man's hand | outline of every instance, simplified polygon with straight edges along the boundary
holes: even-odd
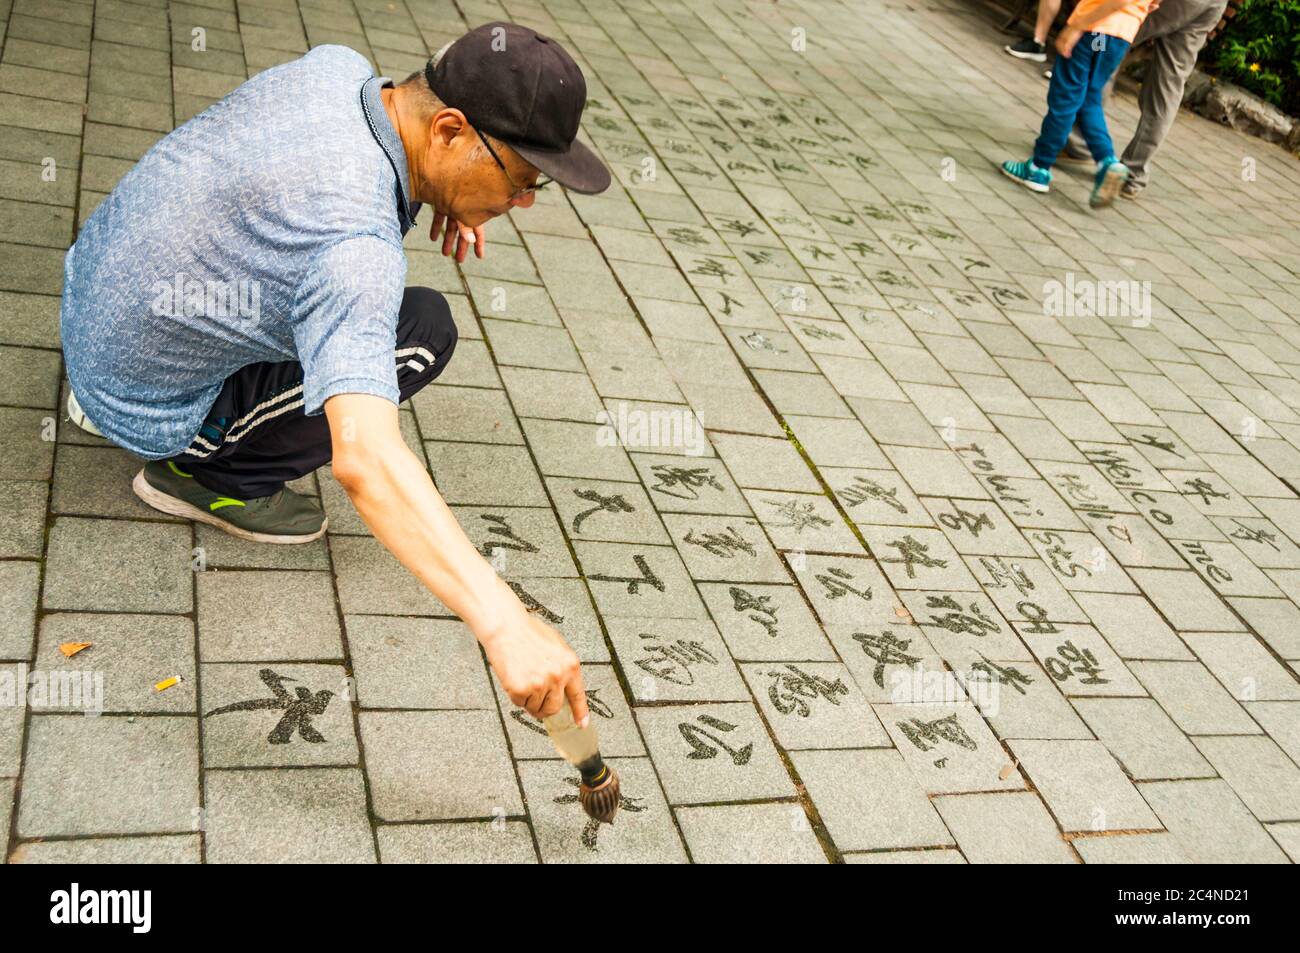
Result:
[[[566,696],[579,725],[589,716],[577,656],[557,631],[530,614],[518,597],[475,548],[436,489],[424,464],[415,457],[401,437],[396,406],[384,398],[363,394],[339,394],[324,402],[333,446],[332,472],[375,537],[456,615],[460,617],[483,646],[503,688],[511,700],[539,719],[559,712]]]
[[[478,226],[471,229],[444,214],[436,213],[433,219],[430,232],[430,241],[435,243],[446,225],[442,251],[443,256],[452,256],[454,247],[455,260],[462,264],[468,256],[469,247],[473,247],[477,257],[481,259],[485,257],[485,235],[483,226]]]
[[[510,700],[541,720],[560,711],[567,696],[576,723],[584,728],[590,718],[577,655],[555,629],[525,611],[523,622],[507,626],[501,631],[481,639],[491,665]]]
[[[1055,43],[1057,51],[1066,58],[1070,57],[1075,46],[1083,33],[1081,29],[1067,24],[1058,34]]]

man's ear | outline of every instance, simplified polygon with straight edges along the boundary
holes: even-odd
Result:
[[[450,146],[457,137],[469,131],[468,122],[460,110],[450,107],[445,107],[433,116],[431,127],[431,139],[445,146]]]

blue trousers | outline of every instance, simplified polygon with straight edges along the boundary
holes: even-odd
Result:
[[[1048,109],[1033,150],[1033,160],[1039,167],[1050,168],[1063,148],[1076,121],[1094,159],[1098,161],[1115,156],[1114,149],[1104,115],[1102,97],[1104,87],[1119,65],[1131,45],[1128,41],[1104,34],[1089,32],[1080,37],[1069,58],[1058,55],[1055,61],[1047,98]]]

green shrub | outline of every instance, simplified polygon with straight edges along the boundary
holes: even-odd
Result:
[[[1210,42],[1202,56],[1202,64],[1223,79],[1236,83],[1294,116],[1300,116],[1300,0],[1242,0],[1239,11],[1220,35]]]

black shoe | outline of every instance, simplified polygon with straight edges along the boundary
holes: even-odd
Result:
[[[1032,38],[1026,38],[1013,45],[1004,46],[1004,50],[1011,55],[1018,58],[1040,63],[1046,61],[1046,52],[1045,45],[1037,42]]]

